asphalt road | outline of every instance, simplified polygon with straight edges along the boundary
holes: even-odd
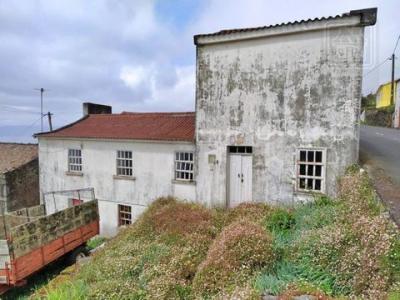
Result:
[[[361,126],[360,145],[360,154],[361,160],[372,160],[374,165],[385,170],[385,173],[396,183],[400,185],[400,130],[388,128],[368,126]]]

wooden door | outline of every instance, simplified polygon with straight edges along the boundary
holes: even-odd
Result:
[[[229,154],[229,184],[228,203],[229,207],[234,207],[243,202],[248,202],[252,201],[252,156],[244,154]]]

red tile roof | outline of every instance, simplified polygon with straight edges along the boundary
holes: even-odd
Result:
[[[41,133],[34,135],[38,137],[78,138],[122,139],[145,140],[174,141],[194,141],[195,123],[195,112],[165,113],[138,113],[124,112],[120,114],[96,114],[88,115],[77,121],[51,132]]]
[[[5,173],[13,170],[37,158],[38,156],[38,149],[37,144],[30,144],[10,143],[6,143],[0,142],[0,173]]]

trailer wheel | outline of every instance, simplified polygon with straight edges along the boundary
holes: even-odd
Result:
[[[77,248],[70,253],[67,258],[67,263],[71,265],[77,263],[83,259],[88,256],[88,252],[86,248],[87,247],[81,246]]]

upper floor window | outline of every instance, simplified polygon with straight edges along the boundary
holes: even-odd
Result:
[[[189,181],[193,181],[194,175],[193,177],[194,172],[193,170],[194,162],[193,157],[194,159],[194,154],[191,152],[176,152],[175,155],[175,179],[178,180]]]
[[[120,176],[133,176],[133,170],[132,155],[132,151],[119,151],[121,150],[117,151],[117,175]]]
[[[81,172],[82,170],[82,156],[81,149],[69,149],[68,152],[68,171],[73,172]]]
[[[316,192],[325,193],[326,167],[326,149],[315,149],[311,148],[309,149],[298,149],[297,154],[296,164],[297,166],[296,181],[297,191]]]

